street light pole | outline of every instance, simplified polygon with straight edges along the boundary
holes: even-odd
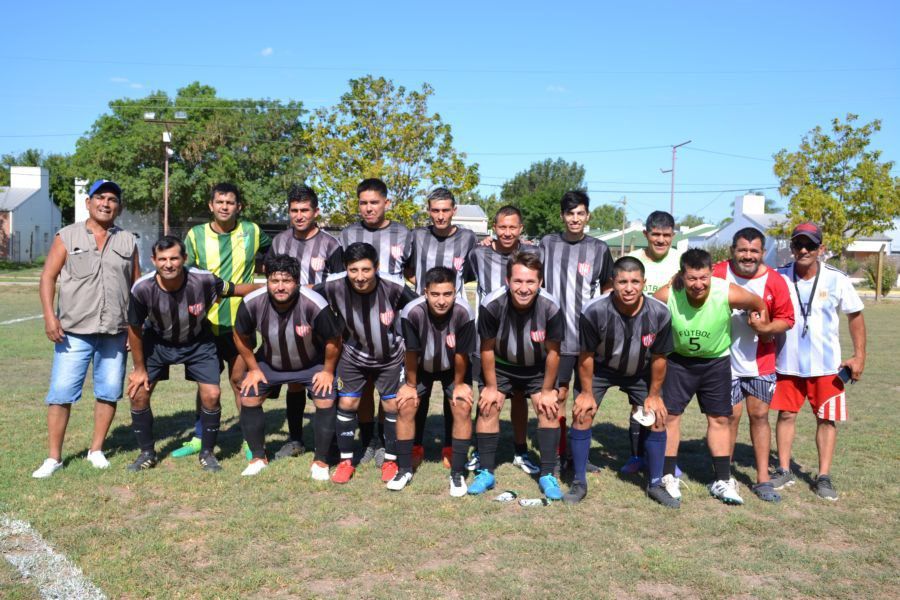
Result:
[[[672,146],[672,158],[671,169],[666,170],[660,169],[661,173],[671,173],[670,202],[670,213],[674,218],[674,201],[675,179],[675,174],[676,154],[677,148],[690,144],[692,140],[687,140],[685,142]]]
[[[151,123],[163,124],[166,128],[162,135],[162,139],[164,146],[164,187],[163,210],[163,229],[164,235],[169,235],[169,159],[174,153],[170,146],[172,138],[169,126],[183,124],[187,117],[186,112],[178,110],[174,114],[174,120],[157,119],[155,112],[144,112],[144,121]]]

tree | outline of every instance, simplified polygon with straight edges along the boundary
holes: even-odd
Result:
[[[534,163],[526,170],[519,173],[503,184],[501,191],[502,203],[515,205],[522,211],[526,234],[531,237],[538,237],[552,232],[561,231],[564,227],[560,214],[560,200],[566,191],[575,190],[586,191],[584,167],[575,162],[569,163],[560,158],[555,160],[549,159]]]
[[[10,173],[9,168],[13,166],[39,166],[48,170],[50,181],[50,194],[52,199],[61,210],[63,222],[72,222],[74,218],[74,177],[71,167],[71,156],[61,154],[46,154],[38,149],[28,149],[17,155],[7,153],[0,158],[0,186],[8,186],[10,182]]]
[[[412,225],[422,211],[422,207],[415,200],[423,198],[428,188],[440,185],[446,187],[459,196],[473,189],[479,181],[477,164],[466,165],[466,154],[455,151],[450,125],[444,123],[438,113],[429,114],[427,102],[434,90],[427,83],[418,91],[395,85],[391,80],[367,76],[349,81],[350,89],[335,106],[316,110],[309,121],[309,138],[314,158],[313,166],[314,180],[320,192],[324,212],[328,213],[331,224],[340,225],[357,220],[356,186],[363,178],[378,177],[387,183],[392,206],[388,217]]]
[[[688,228],[696,227],[705,223],[705,220],[701,217],[692,214],[688,214],[683,217],[678,223],[679,227]]]
[[[848,114],[844,123],[834,118],[830,135],[817,126],[802,138],[799,149],[793,153],[783,148],[775,156],[774,173],[779,177],[781,194],[789,199],[788,221],[772,232],[786,236],[797,223],[809,220],[818,223],[823,231],[825,244],[833,251],[840,252],[857,238],[873,235],[891,228],[894,219],[900,215],[900,179],[891,175],[894,161],[881,162],[881,151],[868,149],[871,136],[882,128],[878,119],[857,128],[853,124],[859,116]]]
[[[246,215],[252,218],[263,219],[285,214],[283,195],[292,184],[304,182],[308,171],[307,148],[300,118],[304,113],[300,103],[249,99],[231,100],[218,97],[215,89],[195,82],[177,91],[176,98],[170,98],[163,92],[156,92],[145,98],[116,100],[110,103],[111,113],[98,117],[87,135],[79,139],[72,163],[74,172],[84,179],[113,179],[122,187],[125,207],[141,211],[157,210],[162,206],[164,173],[163,125],[144,121],[144,112],[154,111],[158,120],[173,121],[175,110],[187,112],[187,120],[168,126],[172,135],[169,183],[171,223],[192,215],[206,215],[209,190],[215,183],[226,181],[234,183],[242,190]]]
[[[593,230],[604,232],[621,229],[625,218],[625,212],[623,208],[607,204],[603,204],[593,209],[590,214],[589,226]]]

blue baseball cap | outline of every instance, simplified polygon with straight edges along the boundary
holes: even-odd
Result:
[[[114,192],[121,203],[122,195],[122,191],[118,184],[110,180],[98,179],[91,185],[88,192],[88,196],[90,197],[102,191],[110,191]]]

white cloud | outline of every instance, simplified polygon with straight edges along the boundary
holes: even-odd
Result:
[[[267,47],[261,50],[260,55],[264,57],[268,57],[274,54],[274,49],[271,47]]]
[[[128,83],[129,79],[122,77],[112,77],[111,76],[110,81],[114,83]]]
[[[547,92],[560,94],[569,92],[565,86],[554,84],[546,87]]]

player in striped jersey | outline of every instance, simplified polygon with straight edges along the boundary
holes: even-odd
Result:
[[[468,490],[468,494],[479,495],[495,486],[494,470],[499,432],[499,416],[505,398],[517,390],[529,395],[538,418],[537,437],[541,455],[540,488],[549,500],[558,500],[563,497],[558,481],[554,475],[560,432],[560,405],[555,386],[559,361],[559,348],[563,335],[563,314],[557,301],[541,287],[543,264],[533,253],[519,252],[511,258],[507,266],[508,287],[499,288],[485,300],[478,317],[478,331],[480,336],[482,371],[476,434],[481,466]]]
[[[768,416],[769,407],[775,387],[775,345],[773,337],[790,329],[794,323],[794,313],[787,286],[783,277],[763,264],[765,237],[762,232],[750,226],[734,233],[730,259],[714,265],[712,274],[763,298],[771,323],[761,330],[750,329],[743,311],[734,311],[731,319],[732,341],[730,351],[732,378],[732,400],[733,410],[730,422],[730,449],[733,457],[745,397],[750,424],[750,433],[756,464],[757,482],[751,489],[762,501],[779,502],[780,496],[769,480],[768,472],[771,432]]]
[[[447,267],[455,273],[455,292],[462,302],[468,302],[465,295],[464,285],[466,281],[471,281],[473,277],[465,267],[466,257],[478,241],[473,231],[453,225],[452,219],[456,212],[456,202],[452,193],[446,188],[438,187],[429,193],[426,200],[432,225],[415,229],[411,232],[409,259],[406,268],[406,277],[415,283],[417,293],[425,294],[424,275],[435,266]],[[450,460],[453,412],[449,403],[449,398],[445,397],[443,409],[445,434],[443,440],[443,456],[445,463]],[[413,453],[414,461],[418,464],[424,458],[423,436],[425,431],[417,427]],[[427,396],[419,403],[417,421],[424,423],[427,416],[430,402]]]
[[[633,252],[627,255],[636,258],[642,262],[645,272],[645,293],[652,295],[663,286],[669,283],[680,267],[679,262],[681,252],[672,247],[675,229],[675,221],[670,213],[662,211],[653,211],[647,217],[643,233],[647,241],[647,247]],[[632,417],[637,407],[632,407],[632,415],[629,419],[629,432],[631,447],[631,457],[619,471],[625,474],[633,474],[639,472],[644,466],[642,456],[644,452],[640,445],[642,426]],[[680,475],[680,471],[676,468],[676,475]]]
[[[342,271],[341,246],[337,239],[320,229],[316,223],[319,215],[318,198],[313,189],[305,185],[293,186],[288,193],[288,213],[290,227],[274,237],[268,255],[280,254],[292,256],[299,262],[299,283],[303,286],[313,286],[325,281],[329,273]],[[274,456],[275,459],[297,456],[305,451],[302,441],[302,425],[306,404],[306,395],[299,384],[288,384],[286,396],[286,417],[289,433],[289,439]]]
[[[584,304],[596,295],[610,288],[612,259],[607,243],[585,234],[584,230],[590,215],[588,194],[576,190],[566,192],[560,200],[560,215],[565,225],[565,231],[544,236],[540,242],[545,267],[544,285],[550,294],[559,301],[563,313],[565,328],[560,353],[560,363],[557,385],[562,409],[559,416],[561,429],[559,457],[565,459],[566,427],[565,404],[579,352],[578,321]],[[575,391],[580,392],[580,384],[576,376]]]
[[[779,270],[787,279],[797,325],[779,338],[776,360],[777,384],[771,407],[780,411],[776,427],[776,438],[779,466],[772,480],[776,488],[792,485],[795,479],[790,470],[791,453],[797,414],[808,397],[817,421],[816,441],[819,460],[815,489],[818,497],[835,501],[837,497],[830,475],[836,440],[836,422],[847,419],[844,383],[859,381],[864,369],[866,354],[866,329],[862,313],[863,304],[845,273],[818,261],[823,251],[821,230],[816,224],[807,222],[797,225],[792,232],[791,245],[794,261]],[[842,362],[839,335],[839,311],[846,315],[854,354]]]
[[[586,468],[591,441],[591,424],[608,388],[616,386],[627,394],[631,405],[655,418],[655,422],[642,429],[648,469],[647,493],[650,498],[670,508],[680,507],[680,501],[670,496],[662,484],[666,440],[665,421],[667,413],[661,397],[661,391],[666,371],[666,357],[673,349],[670,313],[665,305],[642,292],[645,287],[643,264],[634,257],[621,257],[613,264],[613,292],[590,301],[580,316],[580,335],[579,374],[582,392],[577,396],[573,410],[573,422],[570,431],[574,475],[571,488],[564,496],[564,502],[579,503],[587,494]]]
[[[264,255],[271,243],[270,239],[256,224],[240,218],[243,203],[239,189],[231,183],[219,183],[213,187],[208,206],[213,218],[209,223],[193,227],[186,236],[187,266],[194,266],[211,272],[225,281],[237,284],[248,284],[252,282],[257,254]],[[215,338],[221,369],[227,365],[237,412],[241,411],[239,386],[244,373],[244,366],[233,343],[232,329],[240,298],[227,298],[211,307],[208,317]],[[200,419],[201,409],[199,395],[196,400],[195,437],[173,453],[173,457],[186,456],[200,452]]]
[[[401,313],[401,324],[406,350],[405,367],[406,381],[398,393],[397,453],[399,473],[388,485],[388,489],[402,489],[412,477],[412,436],[424,429],[427,414],[417,409],[430,397],[434,382],[439,382],[442,386],[445,405],[450,405],[452,412],[452,447],[450,486],[450,495],[456,497],[464,496],[467,490],[464,478],[468,449],[471,443],[471,409],[473,402],[469,356],[475,348],[475,330],[474,315],[468,303],[456,295],[455,283],[459,274],[443,265],[430,268],[421,280],[425,295],[408,304]]]
[[[255,475],[267,466],[264,443],[265,420],[262,405],[266,397],[277,396],[280,385],[298,386],[301,395],[307,389],[316,407],[314,421],[315,457],[311,467],[311,478],[326,482],[329,478],[327,452],[334,434],[335,410],[333,381],[340,350],[340,329],[326,299],[300,283],[300,262],[288,255],[269,254],[264,262],[268,287],[247,295],[239,308],[235,328],[235,343],[249,370],[242,384],[241,427],[253,454],[253,459],[241,475]],[[257,332],[262,336],[262,344],[254,356],[253,349]]]
[[[340,240],[344,252],[353,243],[363,242],[372,245],[376,250],[380,269],[398,278],[402,278],[409,258],[409,245],[410,232],[404,225],[386,218],[386,212],[390,207],[387,187],[381,179],[370,178],[362,181],[357,187],[357,193],[360,221],[349,225],[341,231]],[[362,464],[375,460],[377,466],[381,467],[384,455],[383,424],[379,435],[374,435],[375,416],[373,387],[367,386],[361,398],[359,408],[360,439],[364,452],[360,460]]]
[[[346,271],[329,277],[327,281],[315,288],[328,302],[341,321],[344,344],[337,371],[338,379],[337,441],[341,460],[331,477],[335,483],[347,483],[356,471],[352,462],[358,409],[364,389],[372,385],[378,391],[385,413],[385,459],[382,465],[382,480],[386,483],[394,478],[398,471],[396,460],[396,426],[397,416],[396,395],[400,380],[405,350],[399,330],[399,311],[417,296],[402,281],[378,270],[379,263],[375,248],[367,243],[353,243],[345,249],[343,255]]]
[[[184,266],[186,258],[185,246],[181,240],[172,236],[164,236],[153,245],[152,258],[156,271],[139,279],[132,288],[129,307],[129,340],[134,367],[129,379],[128,394],[131,400],[132,426],[141,451],[138,457],[127,469],[134,471],[151,468],[157,463],[153,433],[153,416],[150,405],[153,390],[159,381],[168,379],[170,365],[185,365],[185,379],[197,382],[201,401],[202,447],[198,457],[205,471],[222,470],[213,453],[221,418],[219,378],[220,372],[215,342],[207,318],[209,312],[221,298],[244,295],[256,289],[254,284],[236,284],[225,281],[209,272]]]

